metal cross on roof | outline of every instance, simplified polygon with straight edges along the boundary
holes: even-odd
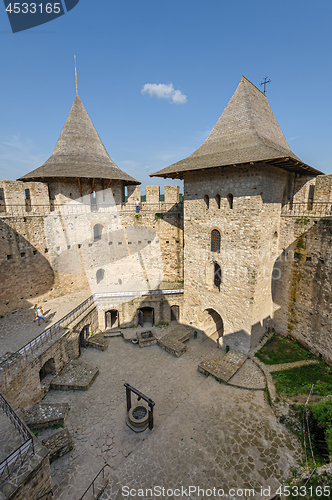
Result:
[[[260,83],[261,86],[264,85],[264,89],[263,92],[265,96],[266,93],[266,84],[271,82],[270,78],[269,80],[268,77],[265,76],[265,77],[264,81]]]

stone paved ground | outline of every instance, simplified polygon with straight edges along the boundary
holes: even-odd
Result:
[[[73,436],[75,449],[52,464],[53,485],[59,485],[54,499],[65,500],[77,500],[106,461],[112,466],[112,474],[119,482],[120,487],[129,484],[136,488],[157,485],[172,487],[195,485],[203,487],[252,487],[259,489],[261,485],[277,486],[278,482],[290,474],[291,467],[295,465],[301,454],[300,445],[284,426],[277,422],[271,409],[265,401],[263,391],[250,391],[227,386],[199,373],[197,369],[200,360],[215,356],[216,344],[211,339],[204,342],[194,338],[187,342],[187,352],[180,358],[174,357],[155,345],[144,349],[116,337],[108,339],[109,347],[103,352],[88,348],[82,355],[82,361],[99,368],[100,374],[87,392],[68,392],[52,391],[46,395],[45,402],[68,402],[71,408],[65,426]],[[154,415],[155,429],[136,434],[126,426],[125,382],[130,383],[156,402]],[[109,487],[102,496],[104,500],[116,497]],[[243,370],[243,381],[251,379],[247,372]]]
[[[51,325],[59,320],[72,310],[89,296],[88,291],[84,291],[67,295],[65,301],[63,297],[59,297],[43,302],[37,304],[42,306],[45,318],[49,321],[45,324],[42,320],[39,327],[38,322],[34,322],[34,312],[33,307],[24,309],[0,319],[0,357],[8,352],[14,352],[25,345]]]
[[[25,441],[10,419],[0,407],[0,459],[0,463],[4,460],[21,445]]]

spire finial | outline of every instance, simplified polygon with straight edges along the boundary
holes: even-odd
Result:
[[[74,55],[75,65],[75,74],[76,90],[76,95],[78,95],[78,84],[77,75],[76,60],[76,55]]]

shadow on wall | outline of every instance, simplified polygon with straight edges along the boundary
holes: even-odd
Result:
[[[311,223],[302,219],[298,219],[295,228],[299,235],[295,242],[286,248],[275,261],[271,290],[275,309],[273,324],[277,332],[291,335],[316,354],[321,354],[324,359],[330,363],[332,362],[332,346],[330,341],[332,334],[332,256],[331,252],[332,244],[332,219],[321,220]],[[307,228],[309,223],[311,227]]]
[[[30,307],[32,302],[41,296],[51,291],[54,285],[54,272],[48,261],[40,251],[33,246],[22,236],[0,219],[0,224],[1,232],[5,239],[2,243],[2,257],[0,265],[1,285],[1,293],[0,310],[1,314],[6,314],[18,309]]]
[[[200,328],[194,328],[198,335],[202,340],[209,338],[215,341],[217,347],[219,346],[225,350],[234,350],[241,353],[246,354],[255,346],[266,332],[269,326],[271,320],[270,316],[266,317],[262,322],[258,322],[251,326],[250,334],[242,329],[228,334],[224,334],[224,321],[218,312],[208,307],[201,316]]]

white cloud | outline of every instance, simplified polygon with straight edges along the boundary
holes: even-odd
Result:
[[[148,93],[151,97],[155,96],[160,99],[168,99],[177,104],[183,104],[187,102],[187,96],[183,94],[180,90],[175,90],[173,84],[171,83],[167,85],[165,84],[154,84],[148,83],[143,86],[141,93]]]
[[[18,177],[40,166],[44,163],[45,159],[43,155],[35,153],[36,147],[32,141],[28,139],[22,139],[19,134],[5,137],[0,137],[0,166],[1,179],[8,178],[8,176],[14,177]]]

